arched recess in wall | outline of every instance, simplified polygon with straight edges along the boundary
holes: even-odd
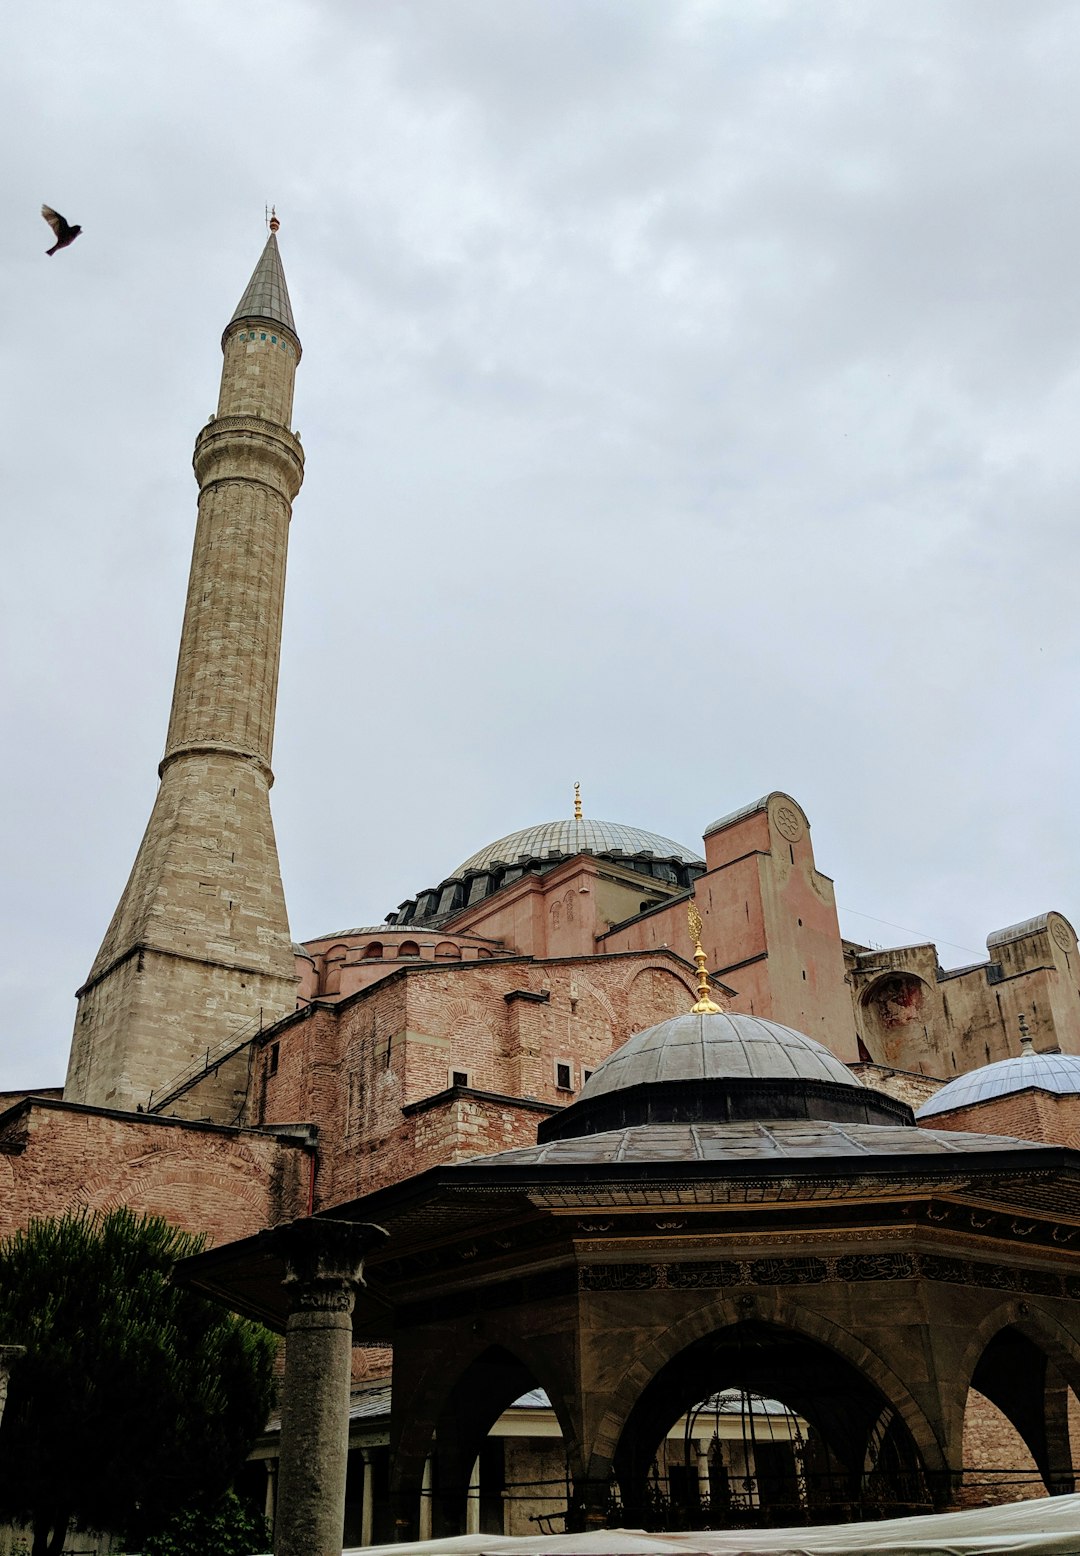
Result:
[[[419,945],[413,941],[403,941],[398,944],[397,954],[398,958],[419,958],[420,954]]]
[[[328,949],[324,955],[324,960],[321,993],[328,995],[340,993],[342,971],[347,954],[347,947],[342,943]]]
[[[371,941],[364,948],[362,955],[364,960],[372,960],[381,959],[384,954],[384,947],[382,941]]]
[[[866,1045],[873,1062],[900,1069],[919,1070],[926,1055],[927,1031],[932,1019],[932,996],[928,985],[917,975],[903,971],[890,971],[881,975],[861,994],[860,1005]]]
[[[622,1039],[689,1010],[697,997],[690,985],[671,970],[661,967],[645,967],[634,976],[627,991],[626,1026]]]
[[[437,961],[461,961],[461,948],[452,942],[442,942],[436,946],[434,955]]]

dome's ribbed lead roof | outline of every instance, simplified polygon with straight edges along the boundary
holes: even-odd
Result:
[[[622,852],[630,855],[645,853],[659,859],[673,859],[689,864],[703,864],[702,856],[672,840],[637,828],[591,819],[553,821],[522,829],[497,840],[470,857],[454,872],[455,876],[491,869],[495,864],[512,865],[522,858],[544,858],[551,854],[569,858],[583,852],[601,855]]]
[[[579,1103],[621,1089],[665,1081],[737,1079],[803,1080],[852,1086],[861,1085],[843,1063],[822,1044],[797,1030],[768,1020],[735,1013],[699,1014],[690,1012],[635,1034],[597,1067],[580,1094]]]
[[[1080,1056],[1054,1053],[1042,1053],[1032,1050],[1014,1057],[986,1065],[961,1076],[943,1086],[915,1112],[918,1120],[1032,1088],[1063,1095],[1080,1094]]]

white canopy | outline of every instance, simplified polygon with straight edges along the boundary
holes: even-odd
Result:
[[[1080,1556],[1080,1494],[1013,1503],[991,1508],[866,1523],[767,1530],[649,1534],[639,1530],[608,1530],[582,1535],[507,1537],[475,1534],[445,1539],[349,1550],[342,1556],[857,1556],[857,1552],[875,1556]]]

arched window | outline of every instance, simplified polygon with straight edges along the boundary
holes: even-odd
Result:
[[[363,959],[381,959],[384,953],[383,942],[376,941],[372,941],[363,950]]]
[[[418,958],[420,954],[419,946],[416,942],[410,941],[404,941],[399,944],[397,954],[399,958]]]
[[[443,942],[436,946],[435,955],[436,960],[451,961],[461,961],[461,951],[458,946],[450,942]]]

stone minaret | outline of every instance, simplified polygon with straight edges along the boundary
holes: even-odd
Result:
[[[145,1106],[209,1051],[212,1059],[295,1007],[296,981],[269,799],[290,507],[303,477],[303,450],[290,428],[294,378],[300,348],[278,250],[276,217],[260,260],[222,339],[224,360],[218,409],[196,440],[193,464],[199,487],[199,509],[170,722],[156,802],[132,872],[86,983],[78,992],[78,1010],[65,1090],[66,1100],[124,1109]],[[230,1122],[237,1110],[231,1085],[208,1107],[201,1087],[199,1113]]]

